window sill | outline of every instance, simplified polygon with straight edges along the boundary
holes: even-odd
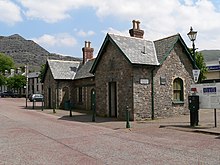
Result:
[[[184,104],[184,101],[172,101],[173,104]]]

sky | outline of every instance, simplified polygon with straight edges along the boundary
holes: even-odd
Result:
[[[18,34],[29,40],[33,40],[49,52],[63,55],[67,55],[75,57],[82,57],[82,47],[84,47],[86,41],[91,41],[91,45],[94,49],[94,56],[96,56],[100,48],[107,33],[112,33],[125,36],[129,36],[129,31],[132,27],[132,20],[140,20],[140,29],[144,30],[144,39],[153,41],[179,33],[182,37],[189,48],[193,46],[187,35],[191,26],[197,32],[197,38],[195,42],[196,47],[199,50],[211,49],[215,50],[220,49],[220,0],[88,0],[4,0],[0,0],[0,36],[9,36],[14,34]]]

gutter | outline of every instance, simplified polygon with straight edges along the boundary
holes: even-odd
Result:
[[[59,106],[59,81],[58,79],[57,84],[56,97],[56,101],[55,106],[56,110]]]
[[[152,105],[151,106],[151,119],[154,120],[154,74],[155,66],[151,71],[151,101]]]

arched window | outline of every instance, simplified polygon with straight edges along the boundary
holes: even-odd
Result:
[[[178,101],[176,102],[180,101],[184,101],[184,97],[183,86],[183,80],[179,78],[175,78],[177,79],[174,79],[173,84],[173,101]]]

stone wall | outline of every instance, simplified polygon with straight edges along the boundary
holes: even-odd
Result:
[[[176,115],[188,113],[188,91],[190,90],[190,86],[193,82],[192,77],[192,65],[187,57],[186,53],[182,46],[181,46],[179,42],[178,41],[174,48],[170,53],[170,54],[164,62],[162,66],[156,70],[155,69],[154,83],[154,87],[155,93],[154,97],[155,105],[155,117],[168,117]],[[182,103],[175,103],[173,100],[173,82],[175,78],[180,78],[183,80],[184,92],[184,102]],[[165,80],[165,85],[161,84],[161,78]]]
[[[52,108],[53,104],[54,103],[56,98],[55,99],[55,95],[56,91],[55,93],[56,82],[53,78],[52,74],[50,69],[48,69],[45,76],[44,83],[44,87],[43,92],[45,99],[44,98],[45,103],[45,107],[48,108]],[[51,90],[51,94],[49,97],[49,88]]]
[[[133,67],[133,96],[134,116],[135,120],[139,120],[145,118],[152,118],[152,98],[153,96],[154,102],[154,118],[161,117],[168,117],[187,113],[189,112],[188,107],[188,92],[190,89],[190,85],[193,83],[192,78],[192,65],[189,60],[187,56],[185,51],[179,43],[177,43],[164,62],[162,66],[157,67],[143,66]],[[174,79],[179,77],[183,80],[184,90],[184,103],[174,103],[173,98],[173,83]],[[152,72],[154,68],[153,75],[154,97],[152,94]],[[140,83],[140,79],[144,79],[144,83]],[[161,79],[163,80],[161,83]],[[148,81],[148,83],[145,82]]]
[[[106,51],[102,54],[101,59],[98,64],[95,74],[96,78],[96,97],[97,95],[96,102],[96,106],[98,115],[105,116],[109,116],[109,83],[112,82],[116,82],[117,101],[117,117],[120,119],[125,119],[125,112],[127,105],[130,110],[131,110],[131,114],[133,114],[133,97],[132,93],[133,89],[132,80],[132,65],[127,60],[124,56],[113,44],[109,43],[107,49],[106,47]],[[131,115],[131,119],[133,119],[134,115]]]
[[[127,105],[131,111],[131,119],[139,120],[140,119],[152,117],[152,98],[154,101],[154,117],[168,117],[176,115],[188,113],[188,91],[190,90],[190,86],[193,82],[192,77],[192,65],[183,46],[178,41],[161,66],[132,65],[118,49],[113,44],[109,43],[99,62],[95,73],[96,79],[97,105],[96,105],[98,114],[104,116],[109,116],[109,82],[116,82],[117,88],[117,110],[119,119],[125,119],[125,112]],[[173,101],[173,82],[175,78],[180,78],[183,80],[184,90],[184,101],[181,103],[177,103]],[[154,93],[154,97],[152,94],[152,83],[153,81]]]
[[[48,69],[46,75],[45,74],[44,87],[45,105],[46,108],[53,108],[53,107],[57,108],[64,109],[65,102],[68,100],[70,100],[70,87],[72,80],[54,80],[50,69]],[[50,94],[49,92],[50,90]]]
[[[151,71],[153,68],[146,66],[141,66],[137,67],[134,67],[133,74],[134,75],[133,82],[133,97],[134,111],[135,119],[138,120],[142,119],[143,118],[149,118],[151,115],[152,104],[151,81],[152,83],[151,76]]]
[[[81,109],[90,111],[91,109],[91,93],[92,89],[95,89],[95,81],[94,77],[89,77],[91,78],[87,78],[76,80],[75,79],[73,83],[71,83],[71,101],[76,109]],[[82,88],[82,102],[79,102],[79,88]]]

